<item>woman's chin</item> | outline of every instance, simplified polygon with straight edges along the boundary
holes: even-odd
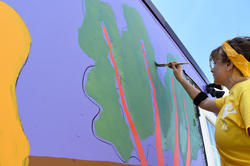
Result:
[[[214,80],[214,84],[219,85],[223,85],[224,86],[222,83],[216,80]]]
[[[215,78],[214,80],[214,84],[219,84],[219,83]]]

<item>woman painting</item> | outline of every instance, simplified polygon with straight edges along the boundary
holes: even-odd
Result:
[[[171,62],[170,68],[172,68],[176,78],[182,85],[193,100],[195,104],[204,109],[218,114],[215,127],[215,135],[216,145],[220,155],[222,166],[241,165],[250,165],[250,78],[250,37],[236,37],[236,38],[226,41],[219,47],[212,51],[210,57],[211,71],[214,77],[214,83],[225,86],[229,89],[229,95],[218,99],[209,99],[205,93],[201,92],[186,81],[182,74],[182,69],[181,65],[176,65],[178,62]]]

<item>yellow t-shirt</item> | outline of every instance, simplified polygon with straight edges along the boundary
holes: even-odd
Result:
[[[250,79],[239,83],[233,86],[229,92],[229,95],[225,97],[216,100],[216,104],[220,111],[217,118],[215,128],[215,139],[218,151],[219,151],[221,160],[221,166],[250,166],[250,133],[248,133],[248,128],[250,128]]]

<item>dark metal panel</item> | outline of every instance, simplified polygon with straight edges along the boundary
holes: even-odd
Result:
[[[152,0],[142,0],[142,1],[145,5],[151,12],[159,22],[162,26],[167,32],[183,53],[194,67],[195,69],[198,73],[202,79],[206,84],[210,84],[210,82],[207,78],[204,73],[198,65],[191,55],[185,47],[181,41],[174,32],[170,26],[166,21],[164,18],[155,6],[151,1]]]

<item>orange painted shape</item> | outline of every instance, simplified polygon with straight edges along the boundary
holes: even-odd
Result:
[[[189,123],[188,119],[187,114],[185,103],[185,99],[184,94],[183,92],[183,100],[185,112],[186,117],[187,121],[188,133],[188,144],[187,149],[186,162],[186,166],[190,166],[191,157],[189,156],[191,156],[190,151],[190,132]]]
[[[175,106],[176,118],[176,138],[175,147],[173,160],[174,166],[179,166],[179,138],[178,123],[178,118],[177,103],[175,93],[174,80],[172,75],[172,83],[173,93]]]
[[[21,69],[27,59],[30,48],[31,38],[27,28],[25,24],[17,12],[5,3],[0,1],[0,64],[0,74],[1,78],[0,85],[0,148],[0,166],[28,166],[29,145],[28,141],[23,131],[21,122],[19,117],[18,112],[16,97],[16,82]]]
[[[156,123],[155,132],[155,138],[156,148],[157,154],[158,166],[164,166],[164,158],[162,149],[161,140],[161,128],[160,123],[159,112],[156,97],[156,92],[154,84],[152,80],[151,74],[150,71],[147,60],[145,52],[145,49],[142,41],[141,43],[142,48],[143,52],[144,58],[146,65],[146,69],[147,67],[148,74],[151,84],[151,85],[153,89],[153,97],[155,112],[155,119]]]
[[[119,73],[115,60],[113,56],[112,47],[112,45],[110,41],[109,36],[107,32],[106,27],[103,25],[102,27],[106,38],[110,49],[110,54],[109,52],[110,57],[115,69],[117,84],[118,82],[118,87],[122,103],[122,105],[124,109],[125,114],[127,118],[130,128],[132,132],[133,136],[138,152],[141,163],[141,166],[147,166],[147,162],[145,156],[140,140],[140,139],[135,126],[126,104],[126,101],[122,85],[119,75]]]

